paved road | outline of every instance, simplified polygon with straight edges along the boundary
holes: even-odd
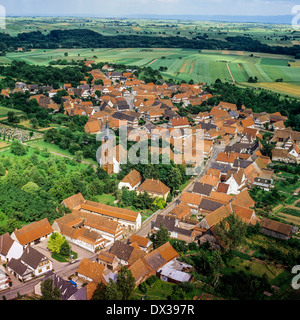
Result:
[[[185,192],[192,191],[194,186],[195,182],[199,181],[201,178],[207,171],[216,160],[217,157],[219,153],[220,152],[224,151],[225,147],[226,146],[220,145],[216,146],[215,145],[212,153],[211,156],[195,179],[185,187],[181,192]],[[181,197],[181,193],[177,196],[173,200],[165,209],[161,210],[154,215],[153,214],[152,218],[147,221],[136,234],[145,237],[147,237],[150,232],[152,228],[152,224],[155,220],[157,215],[160,214],[164,215],[168,213],[176,206],[177,206],[177,200]]]
[[[78,254],[78,259],[76,259],[74,263],[62,263],[55,260],[51,258],[51,254],[48,249],[46,249],[47,245],[47,241],[45,241],[35,246],[37,250],[46,256],[51,259],[54,271],[58,275],[64,279],[67,280],[69,276],[75,274],[76,269],[77,270],[82,259],[87,258],[93,261],[98,255],[90,252],[71,243],[72,250]],[[39,283],[43,277],[36,279],[30,281],[26,283],[22,283],[15,277],[11,274],[9,274],[12,281],[12,287],[9,289],[0,293],[0,300],[2,300],[4,295],[7,300],[14,299],[18,297],[18,293],[22,295],[28,295],[35,291],[34,290],[35,285]]]
[[[43,277],[40,278],[36,279],[35,279],[25,283],[18,282],[18,284],[13,284],[13,286],[9,289],[0,293],[0,298],[2,301],[4,295],[7,300],[11,300],[14,299],[18,297],[18,294],[23,295],[28,295],[34,292],[34,287],[40,282]],[[67,279],[70,275],[74,274],[76,270],[77,270],[81,260],[79,260],[72,264],[70,263],[66,265],[66,264],[60,269],[59,270],[55,270],[55,273],[65,279]],[[11,279],[14,275],[10,275]]]

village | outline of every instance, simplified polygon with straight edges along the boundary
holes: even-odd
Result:
[[[30,99],[36,99],[40,107],[47,109],[54,114],[63,109],[65,114],[71,117],[76,115],[89,117],[84,128],[85,133],[95,135],[109,129],[114,131],[126,126],[128,140],[135,143],[145,140],[165,139],[169,143],[167,148],[155,148],[155,152],[187,167],[200,166],[190,178],[189,183],[179,192],[171,196],[171,188],[158,179],[144,179],[139,171],[132,169],[119,183],[117,188],[149,194],[153,199],[160,198],[164,200],[165,206],[144,220],[140,212],[88,200],[80,193],[64,199],[61,204],[70,211],[50,224],[47,218],[24,226],[11,234],[7,233],[0,236],[0,295],[15,299],[20,288],[26,286],[27,294],[41,295],[41,283],[50,277],[61,291],[63,300],[90,300],[100,283],[108,284],[110,280],[115,281],[120,270],[126,266],[131,272],[137,287],[154,275],[164,281],[177,284],[194,281],[191,271],[193,266],[179,260],[180,255],[168,241],[155,249],[149,237],[166,227],[169,238],[183,241],[188,244],[194,243],[198,246],[208,245],[215,250],[221,250],[224,245],[216,233],[216,227],[222,220],[231,215],[238,216],[245,224],[254,226],[259,224],[261,233],[285,241],[298,233],[298,227],[261,216],[255,211],[255,202],[248,191],[256,187],[268,192],[274,188],[274,178],[273,161],[288,164],[300,164],[300,133],[284,126],[287,118],[279,113],[256,113],[246,107],[223,101],[211,107],[209,111],[200,112],[192,117],[178,115],[180,107],[199,106],[213,96],[203,90],[204,84],[158,84],[145,83],[137,78],[132,70],[121,73],[108,64],[101,69],[93,69],[89,72],[92,77],[91,85],[85,80],[75,89],[70,83],[56,90],[49,86],[39,93],[39,86],[17,82],[13,92],[30,92]],[[47,247],[47,242],[54,233],[64,236],[79,257],[66,264],[54,261]],[[122,169],[122,144],[115,146],[117,156],[107,162],[107,154],[102,154],[99,164],[108,174],[118,174]],[[262,141],[266,132],[273,133],[270,142],[275,145],[270,156],[264,155]],[[59,90],[64,90],[69,94],[62,97],[62,107],[52,100]],[[200,162],[196,136],[197,132],[202,133]],[[9,99],[10,89],[3,89],[1,95]],[[92,67],[94,61],[85,61],[86,66]],[[18,134],[15,138],[21,140],[22,134]],[[187,144],[188,152],[182,150]]]

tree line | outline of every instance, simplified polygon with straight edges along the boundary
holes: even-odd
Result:
[[[69,48],[179,48],[198,49],[239,50],[292,55],[296,57],[300,52],[300,45],[295,45],[291,47],[271,46],[262,43],[247,36],[226,37],[224,41],[219,41],[215,39],[210,39],[203,37],[195,37],[191,39],[179,36],[154,37],[139,35],[128,35],[104,36],[97,32],[87,29],[73,29],[69,30],[52,30],[47,35],[39,31],[24,33],[20,33],[16,36],[12,36],[2,33],[0,35],[0,50],[4,53],[12,49],[16,50],[19,47],[24,47],[24,49],[41,48],[46,49]]]

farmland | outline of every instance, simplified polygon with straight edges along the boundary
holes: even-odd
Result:
[[[168,20],[150,19],[124,19],[69,17],[32,17],[28,18],[24,17],[8,17],[6,20],[6,32],[14,36],[21,32],[27,32],[40,31],[44,34],[57,29],[64,30],[86,28],[100,33],[107,36],[118,35],[133,35],[140,34],[152,37],[178,36],[190,38],[204,34],[210,39],[224,40],[225,36],[237,36],[246,34],[263,43],[271,45],[291,46],[299,41],[298,33],[294,33],[290,25],[251,23],[243,23],[202,21]]]
[[[300,76],[299,67],[300,61],[289,56],[261,53],[228,51],[206,50],[199,51],[193,50],[168,48],[164,49],[152,49],[126,48],[124,49],[71,49],[67,50],[69,56],[65,57],[66,49],[34,49],[29,52],[17,52],[9,53],[4,57],[0,57],[0,63],[7,64],[14,60],[20,61],[24,61],[29,64],[41,65],[46,66],[50,61],[54,61],[60,59],[66,59],[67,61],[88,59],[96,62],[105,62],[128,65],[129,66],[150,67],[158,71],[162,67],[168,68],[161,73],[165,80],[172,78],[179,81],[185,81],[204,82],[209,85],[215,82],[218,78],[223,81],[232,83],[234,81],[239,84],[256,87],[289,95],[293,97],[300,98]],[[247,82],[250,77],[257,78],[258,83],[252,84]],[[230,76],[229,69],[233,77]]]
[[[0,56],[0,64],[9,65],[13,60],[24,61],[29,64],[47,66],[50,62],[60,59],[73,60],[92,60],[96,62],[104,62],[122,64],[129,66],[150,67],[156,70],[160,70],[164,80],[171,78],[177,81],[185,81],[204,82],[209,85],[214,83],[217,78],[224,82],[235,83],[242,86],[250,86],[260,89],[272,91],[295,98],[300,98],[300,59],[295,59],[295,56],[242,51],[168,48],[120,48],[114,49],[102,48],[50,49],[34,49],[22,52],[7,52],[5,56]],[[16,18],[9,17],[6,22],[6,32],[13,37],[21,33],[38,31],[45,35],[54,30],[89,29],[104,36],[139,35],[150,37],[183,37],[187,39],[199,39],[216,40],[222,43],[228,37],[246,36],[263,44],[271,46],[289,47],[299,44],[299,34],[288,25],[252,23],[239,23],[203,21],[140,19],[125,19],[65,17],[44,17]],[[257,79],[257,83],[248,83],[250,77]],[[60,65],[56,67],[64,67]]]
[[[291,56],[239,51],[217,50],[196,50],[167,48],[163,49],[153,48],[149,49],[133,48],[112,49],[106,48],[96,49],[34,49],[28,52],[9,52],[4,56],[0,56],[0,64],[10,64],[12,60],[23,61],[29,64],[34,64],[47,66],[52,60],[64,59],[68,61],[85,59],[97,62],[105,62],[144,67],[148,66],[159,71],[161,67],[168,68],[161,73],[165,80],[172,78],[178,81],[185,81],[204,82],[208,84],[214,83],[216,79],[273,91],[300,99],[300,74],[299,70],[300,61]],[[242,23],[174,20],[123,19],[66,17],[48,17],[10,18],[6,22],[6,32],[12,36],[16,36],[19,33],[38,31],[47,35],[51,30],[89,29],[105,36],[130,35],[142,35],[152,37],[164,37],[173,36],[190,38],[201,37],[213,40],[224,41],[226,37],[247,36],[264,44],[273,46],[278,45],[284,47],[292,46],[298,43],[299,33],[294,31],[289,25]],[[257,83],[253,84],[247,82],[250,77],[257,78]],[[64,57],[67,50],[68,56]]]

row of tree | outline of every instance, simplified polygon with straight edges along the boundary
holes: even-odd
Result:
[[[104,36],[97,32],[87,29],[71,29],[69,30],[51,30],[47,35],[39,31],[24,33],[19,33],[16,37],[3,33],[0,34],[1,51],[4,53],[11,47],[15,48],[22,47],[26,49],[35,48],[51,49],[62,48],[145,48],[178,48],[201,49],[238,50],[242,50],[256,52],[262,52],[293,55],[296,56],[300,51],[300,45],[295,45],[290,47],[278,46],[271,46],[264,44],[257,40],[255,40],[250,36],[242,36],[226,37],[223,42],[215,39],[211,39],[204,37],[195,37],[191,39],[179,36],[160,36],[153,37],[145,35],[126,35]]]

